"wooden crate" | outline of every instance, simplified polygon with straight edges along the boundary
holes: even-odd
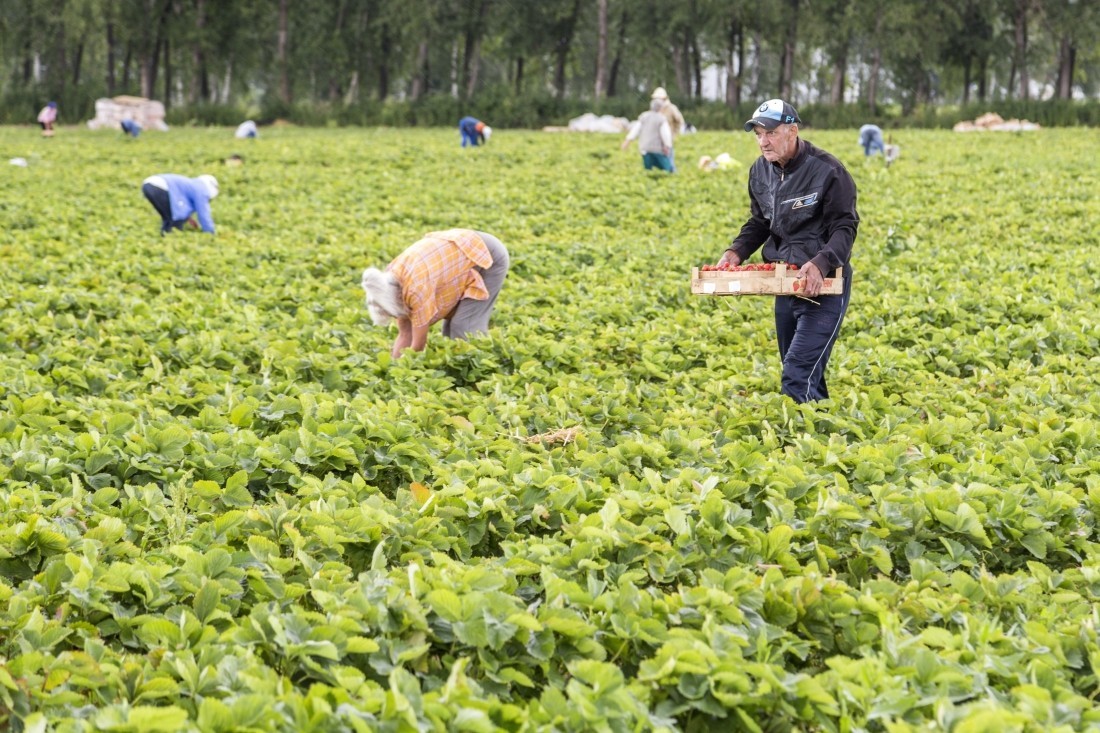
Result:
[[[775,270],[701,271],[698,267],[692,268],[691,279],[691,290],[693,294],[725,296],[732,295],[802,295],[801,290],[795,290],[798,268],[777,263]],[[824,278],[824,284],[819,295],[833,295],[842,294],[844,286],[843,268],[837,268],[835,277]]]

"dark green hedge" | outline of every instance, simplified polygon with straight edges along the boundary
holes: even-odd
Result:
[[[415,103],[404,101],[368,102],[350,106],[334,106],[313,104],[292,106],[270,105],[261,115],[264,121],[280,118],[302,125],[321,125],[328,124],[372,126],[453,126],[464,115],[469,114],[501,128],[538,128],[548,125],[566,125],[569,120],[586,112],[634,118],[648,108],[649,98],[643,95],[608,99],[595,104],[585,100],[561,100],[548,96],[516,96],[503,89],[485,93],[466,103],[444,96],[429,97]],[[872,115],[865,105],[805,105],[798,110],[805,126],[821,129],[851,129],[871,121],[885,128],[950,128],[960,120],[972,120],[987,112],[996,112],[1006,119],[1025,119],[1047,127],[1078,126],[1100,126],[1100,101],[1070,102],[1060,100],[1023,102],[1010,100],[983,104],[926,106],[903,115],[899,106],[882,106]],[[734,109],[717,102],[694,103],[675,99],[687,121],[700,129],[737,129],[750,117],[757,103],[747,102]],[[188,111],[174,110],[169,113],[169,122],[181,123],[190,117]]]
[[[170,107],[166,118],[170,125],[235,125],[250,117],[262,123],[282,119],[304,126],[407,126],[436,127],[456,125],[459,118],[469,114],[500,128],[538,128],[548,125],[564,125],[571,119],[587,112],[635,118],[649,106],[647,94],[621,96],[594,103],[588,100],[558,99],[550,95],[516,95],[507,87],[495,87],[465,103],[444,95],[431,96],[415,102],[370,100],[351,105],[309,102],[290,105],[269,101],[259,110],[212,104]],[[850,129],[872,121],[884,128],[949,128],[961,120],[971,120],[987,112],[995,112],[1006,118],[1026,119],[1047,126],[1100,126],[1100,101],[1019,101],[1007,100],[981,104],[924,106],[904,115],[898,105],[881,106],[873,115],[865,105],[803,105],[799,110],[805,126],[821,129]],[[688,121],[700,129],[738,129],[751,114],[758,101],[750,99],[734,110],[721,103],[674,99]],[[0,98],[0,124],[33,124],[38,111],[48,100],[30,91],[11,91]],[[88,88],[67,93],[59,99],[61,124],[78,124],[94,117],[95,90]]]

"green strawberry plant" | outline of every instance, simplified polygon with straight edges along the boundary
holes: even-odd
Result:
[[[685,162],[720,149],[747,165],[757,155],[751,135],[707,131],[677,139],[678,174],[650,177],[609,138],[501,130],[487,148],[460,150],[450,130],[273,129],[245,149],[223,129],[176,129],[129,144],[110,134],[70,129],[46,141],[21,128],[0,128],[0,142],[32,163],[0,180],[0,728],[16,731],[883,731],[1100,730],[1099,552],[1100,398],[1095,388],[1097,326],[1096,131],[1084,129],[967,137],[944,131],[897,131],[907,155],[889,169],[864,157],[848,131],[802,131],[849,166],[860,192],[852,303],[828,371],[832,400],[800,406],[781,396],[770,297],[727,299],[690,295],[690,268],[714,263],[749,211],[743,171],[700,173]],[[389,357],[394,331],[371,326],[357,281],[364,266],[381,266],[425,232],[461,225],[497,234],[513,262],[488,335],[457,343],[432,332],[426,352]],[[139,181],[166,171],[219,176],[215,236],[178,232],[162,238]],[[243,167],[220,163],[240,151]]]

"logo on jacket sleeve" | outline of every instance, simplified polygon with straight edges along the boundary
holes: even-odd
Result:
[[[818,194],[816,191],[815,193],[805,196],[784,201],[784,204],[790,203],[792,211],[793,210],[815,206],[818,200]]]

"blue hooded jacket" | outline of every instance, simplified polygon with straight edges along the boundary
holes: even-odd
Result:
[[[190,178],[175,174],[161,174],[167,183],[172,216],[173,221],[180,221],[188,219],[194,213],[197,217],[202,231],[213,234],[215,230],[210,203],[211,197],[210,192],[204,182],[197,178]]]

